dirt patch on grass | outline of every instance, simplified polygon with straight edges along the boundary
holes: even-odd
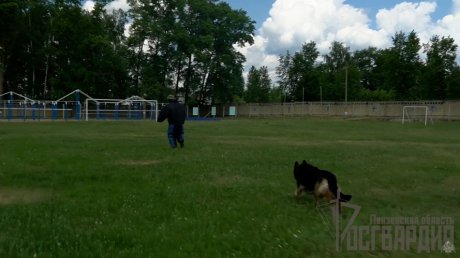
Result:
[[[266,137],[255,136],[251,137],[245,137],[247,138],[239,137],[235,137],[235,139],[231,139],[222,137],[216,137],[215,143],[227,145],[231,145],[250,146],[250,147],[263,145],[267,145],[274,146],[272,145],[281,146],[320,146],[329,143],[328,141],[304,140],[295,139],[278,137]],[[336,143],[331,143],[334,144]]]
[[[161,163],[159,160],[122,160],[118,162],[117,163],[117,164],[125,166],[146,166],[155,165]]]
[[[255,137],[240,137],[234,136],[236,137],[215,136],[217,137],[213,137],[213,142],[217,144],[230,145],[250,146],[252,146],[259,142],[255,141]]]
[[[381,188],[371,188],[369,194],[369,196],[380,197],[386,197],[384,198],[391,196],[392,192],[387,189]]]
[[[245,185],[254,183],[254,179],[249,177],[238,175],[226,175],[224,176],[215,176],[211,182],[211,184],[215,185],[226,186]]]
[[[22,188],[4,187],[0,187],[0,205],[21,204],[29,204],[34,203],[43,202],[51,198],[52,194],[51,191],[42,189],[32,189]]]
[[[450,177],[446,177],[442,182],[443,189],[445,190],[454,191],[452,192],[458,191],[460,184],[460,176],[448,176]]]
[[[360,146],[391,146],[399,144],[399,142],[384,141],[362,140],[337,140],[336,143],[339,144],[349,145]]]

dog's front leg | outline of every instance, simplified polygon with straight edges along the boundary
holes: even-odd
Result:
[[[297,187],[294,194],[296,198],[297,197],[301,195],[300,194],[305,190],[305,187],[301,185]]]

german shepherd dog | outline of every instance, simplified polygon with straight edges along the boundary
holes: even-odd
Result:
[[[317,206],[320,199],[325,198],[329,202],[337,199],[337,194],[338,186],[336,176],[332,173],[328,171],[320,169],[304,161],[300,164],[296,161],[294,165],[294,176],[296,181],[297,187],[295,193],[296,197],[300,195],[303,191],[311,192],[315,199],[315,207]],[[347,195],[340,192],[340,202],[346,202],[351,201],[352,195]]]

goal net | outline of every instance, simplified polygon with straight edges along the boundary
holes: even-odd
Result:
[[[152,120],[156,121],[158,114],[158,102],[155,100],[147,100],[137,96],[126,99],[100,99],[88,98],[85,102],[84,112],[86,121],[93,120]]]
[[[404,106],[403,108],[402,125],[406,122],[423,122],[426,126],[429,119],[431,123],[433,121],[432,120],[428,106]]]

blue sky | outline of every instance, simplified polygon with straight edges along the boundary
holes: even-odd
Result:
[[[252,19],[256,22],[256,28],[259,28],[262,24],[269,16],[269,12],[275,0],[222,0],[229,3],[232,8],[237,9],[241,9],[245,10]],[[391,8],[395,6],[395,5],[404,1],[399,0],[346,0],[345,3],[362,9],[367,13],[370,18],[374,18],[378,11],[379,10],[385,8]],[[436,12],[433,15],[433,19],[437,20],[441,18],[450,12],[452,5],[451,1],[447,0],[432,0],[428,2],[436,2],[437,4]],[[371,25],[375,28],[375,20],[372,20]],[[411,2],[416,3],[422,1],[405,1],[406,2]]]
[[[272,0],[223,0],[229,3],[232,8],[237,9],[241,9],[245,10],[252,19],[257,22],[257,26],[258,28],[267,17],[268,19],[269,12],[274,1]]]

